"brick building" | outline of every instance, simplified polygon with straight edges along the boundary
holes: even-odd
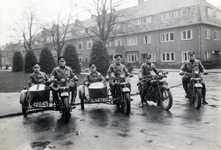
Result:
[[[140,64],[147,53],[152,55],[151,61],[155,63],[157,66],[162,67],[179,68],[182,62],[187,59],[187,53],[190,51],[194,51],[197,58],[201,60],[205,65],[212,64],[213,66],[217,66],[221,64],[221,9],[218,8],[206,2],[206,0],[142,0],[138,0],[138,5],[118,11],[118,12],[131,14],[128,25],[123,25],[119,27],[118,33],[114,39],[114,40],[107,44],[108,53],[110,54],[110,58],[113,59],[113,55],[121,53],[123,56],[123,60],[128,63],[138,63]],[[86,66],[88,65],[90,59],[90,55],[93,42],[91,38],[86,34],[85,29],[79,27],[77,19],[75,23],[70,25],[71,32],[66,36],[66,44],[73,44],[76,48],[79,55],[79,59],[82,64]],[[49,34],[44,34],[44,29],[40,35],[42,35],[43,45],[48,47],[53,50],[52,41]],[[93,15],[90,19],[84,20],[81,23],[96,29],[96,23]],[[40,53],[39,48],[38,49],[38,53]]]

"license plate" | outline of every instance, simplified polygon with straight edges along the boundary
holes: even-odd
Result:
[[[122,91],[125,92],[130,92],[130,89],[128,88],[123,88]]]
[[[61,92],[61,97],[65,96],[69,96],[68,92]]]
[[[90,99],[89,102],[96,103],[110,102],[109,101],[109,99],[107,98],[101,98],[97,99]]]

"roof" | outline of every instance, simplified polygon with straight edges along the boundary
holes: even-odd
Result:
[[[141,4],[133,7],[127,8],[123,10],[120,11],[125,12],[130,12],[134,15],[131,17],[136,18],[142,17],[146,16],[153,15],[165,12],[182,8],[187,7],[198,5],[208,6],[213,8],[217,8],[216,7],[207,2],[205,1],[207,0],[149,0],[145,1]]]

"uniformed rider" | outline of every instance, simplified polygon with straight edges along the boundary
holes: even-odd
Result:
[[[139,81],[138,84],[138,89],[140,93],[141,101],[140,106],[143,107],[143,102],[145,102],[145,95],[149,86],[149,82],[150,82],[152,77],[151,75],[151,71],[154,71],[158,76],[158,71],[156,67],[153,63],[150,62],[151,56],[152,55],[147,54],[145,59],[145,63],[142,64],[140,68],[140,70],[138,74]],[[145,80],[142,80],[142,79],[145,75]]]
[[[189,52],[188,55],[189,59],[182,64],[180,72],[180,75],[184,75],[185,71],[186,72],[191,74],[193,70],[198,70],[204,74],[208,74],[207,73],[205,69],[200,60],[196,59],[195,56],[194,52]],[[186,75],[182,77],[182,82],[183,88],[186,94],[185,98],[189,98],[188,87],[188,83],[190,82],[190,78],[193,76],[190,75]],[[208,104],[205,99],[206,91],[205,83],[203,82],[203,78],[201,83],[203,87],[202,90],[203,100],[203,104]]]
[[[111,73],[114,73],[115,77],[119,77],[121,73],[125,73],[125,76],[129,76],[130,75],[125,65],[121,63],[122,55],[118,54],[114,56],[115,60],[115,62],[109,66],[109,70],[108,68],[106,79],[109,79],[111,77]],[[110,84],[111,89],[112,97],[115,98],[117,97],[115,91],[116,87],[114,83],[113,82],[109,82]],[[127,83],[127,87],[130,89],[131,89],[131,85],[128,81]]]
[[[100,82],[105,82],[105,80],[103,76],[101,75],[102,74],[96,71],[96,67],[94,63],[92,63],[88,66],[90,67],[90,71],[89,74],[86,75],[84,80],[84,84],[88,87],[91,83]]]

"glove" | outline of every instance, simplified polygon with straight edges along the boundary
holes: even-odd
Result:
[[[109,76],[105,76],[107,77],[104,79],[109,80]]]
[[[181,71],[178,73],[182,76],[185,74],[183,73],[185,72]]]
[[[74,79],[76,81],[78,81],[79,80],[77,76],[75,76]]]

